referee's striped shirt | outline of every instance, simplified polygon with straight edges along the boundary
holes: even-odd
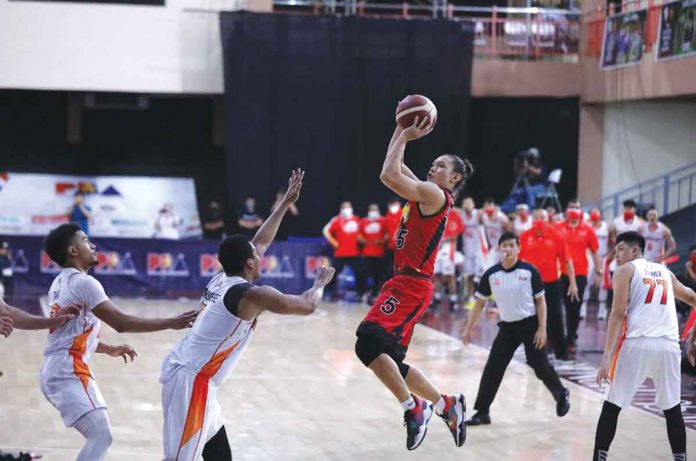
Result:
[[[533,265],[519,260],[515,265],[508,269],[503,268],[500,263],[493,266],[486,270],[482,277],[475,294],[476,298],[486,299],[494,295],[502,322],[515,322],[536,315],[536,310],[534,298],[538,298],[544,295],[544,286],[538,271]]]

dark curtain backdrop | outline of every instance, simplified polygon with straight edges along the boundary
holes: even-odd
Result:
[[[439,110],[438,125],[428,138],[413,143],[407,148],[406,163],[422,178],[435,156],[444,153],[464,153],[467,143],[467,125],[469,116],[473,29],[470,24],[431,20],[400,20],[321,16],[299,16],[237,12],[220,14],[224,51],[228,185],[230,197],[239,203],[244,195],[254,195],[262,203],[270,203],[275,190],[284,185],[292,167],[304,167],[307,171],[297,232],[318,235],[326,222],[337,213],[341,200],[352,200],[356,213],[363,216],[369,202],[378,201],[382,207],[391,195],[378,178],[394,124],[394,110],[399,99],[408,94],[425,94],[434,101]]]

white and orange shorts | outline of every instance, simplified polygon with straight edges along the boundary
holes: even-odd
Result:
[[[206,377],[181,367],[163,373],[161,381],[162,385],[162,401],[164,417],[163,438],[165,461],[202,461],[202,453],[206,443],[217,433],[224,424],[221,409],[216,398],[217,386]]]
[[[72,427],[79,418],[91,411],[98,408],[106,408],[106,404],[102,394],[88,366],[78,357],[74,358],[66,353],[46,356],[40,375],[40,388],[46,398],[60,413],[66,427]]]
[[[605,400],[622,408],[629,407],[635,394],[647,378],[652,378],[656,389],[655,404],[661,410],[666,410],[672,408],[680,403],[681,381],[681,372],[680,368],[681,354],[678,342],[663,338],[644,338],[630,338],[623,340],[615,355],[610,372],[613,376],[611,384],[605,392]]]

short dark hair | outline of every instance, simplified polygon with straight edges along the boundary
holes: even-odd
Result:
[[[638,245],[642,253],[645,249],[645,240],[643,236],[637,232],[633,231],[628,231],[630,232],[625,232],[618,235],[616,240],[616,244],[621,243],[619,242],[624,242],[629,245]]]
[[[44,250],[52,261],[62,267],[66,264],[68,255],[67,250],[76,234],[81,231],[81,227],[78,224],[71,223],[61,225],[49,232],[44,243]]]
[[[253,249],[249,239],[245,236],[238,233],[227,238],[221,242],[218,248],[218,259],[222,266],[225,273],[229,275],[236,275],[242,273],[247,260],[253,258]]]
[[[657,211],[657,210],[656,206],[652,205],[647,208],[646,213],[646,215],[648,211],[649,212],[653,210]]]
[[[637,204],[634,200],[630,199],[629,199],[622,202],[622,206],[625,208],[637,208]]]
[[[515,233],[511,232],[505,232],[499,237],[498,242],[498,246],[500,246],[504,241],[511,240],[515,240],[515,241],[519,247],[519,239],[517,235]]]
[[[495,204],[496,203],[494,198],[490,196],[486,196],[488,197],[484,197],[483,202],[484,203],[491,203]]]

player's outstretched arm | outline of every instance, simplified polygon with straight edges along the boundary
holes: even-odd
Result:
[[[151,332],[172,329],[181,329],[189,327],[198,315],[198,311],[189,311],[172,318],[149,319],[135,316],[124,313],[115,306],[112,301],[108,299],[95,307],[92,312],[100,319],[120,333],[127,332],[138,332],[136,333]]]
[[[621,334],[624,320],[626,316],[629,302],[629,291],[630,283],[634,270],[633,266],[629,264],[625,264],[618,267],[613,277],[612,282],[614,293],[611,312],[608,323],[604,352],[600,368],[597,377],[597,384],[611,381],[610,370],[611,362]]]
[[[6,316],[12,320],[14,328],[26,330],[30,330],[47,329],[59,327],[80,314],[80,309],[76,306],[68,306],[61,309],[49,318],[29,314],[17,308],[11,306],[7,304],[0,297],[0,315]]]
[[[300,295],[287,295],[271,287],[266,286],[250,288],[243,296],[239,305],[239,311],[243,318],[252,318],[259,313],[265,310],[279,314],[292,315],[308,315],[314,312],[322,300],[324,287],[331,281],[335,273],[335,268],[327,266],[321,266],[317,271],[316,279],[312,287]]]
[[[404,199],[416,201],[427,207],[438,208],[444,204],[445,196],[438,186],[432,183],[418,180],[413,174],[404,173],[402,169],[403,160],[406,144],[410,141],[426,136],[434,128],[425,117],[420,123],[417,117],[412,126],[400,132],[388,150],[379,179],[388,187]]]
[[[252,239],[254,245],[259,256],[263,256],[266,251],[274,239],[284,216],[290,206],[294,204],[299,198],[302,186],[302,182],[305,172],[300,169],[292,170],[288,183],[288,188],[276,209],[271,214],[263,223]]]
[[[111,357],[121,357],[124,359],[124,363],[128,363],[128,357],[132,363],[137,355],[135,350],[131,346],[127,345],[112,346],[101,342],[99,342],[96,349],[96,353],[102,353],[107,355]]]

